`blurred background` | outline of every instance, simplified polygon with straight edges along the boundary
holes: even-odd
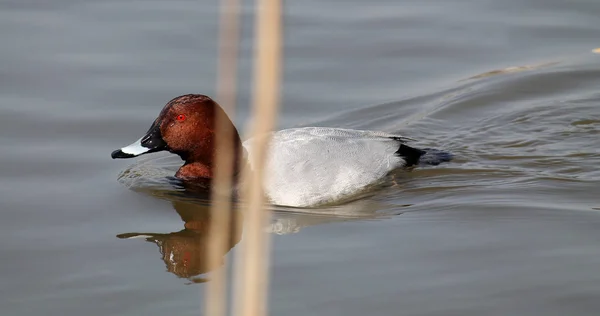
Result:
[[[600,150],[600,55],[591,52],[600,45],[600,2],[591,0],[567,1],[383,0],[358,1],[310,0],[284,2],[284,76],[279,127],[322,125],[398,132],[418,140],[417,146],[439,148],[456,154],[453,163],[396,174],[394,182],[345,205],[308,211],[277,209],[269,228],[273,238],[269,306],[272,315],[597,315],[600,308],[600,201],[598,197]],[[111,161],[110,152],[140,138],[168,100],[185,93],[215,94],[219,1],[177,1],[5,0],[0,2],[0,127],[0,306],[3,315],[199,315],[209,271],[230,266],[207,267],[202,254],[206,245],[206,220],[211,214],[204,200],[189,199],[165,180],[181,163],[178,158],[163,153],[125,161]],[[253,35],[253,1],[244,2],[239,106],[234,120],[242,132],[248,122]],[[243,239],[241,234],[230,234],[231,251],[222,256],[231,257]]]

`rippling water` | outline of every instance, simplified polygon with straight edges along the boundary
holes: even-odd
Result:
[[[276,315],[597,315],[600,308],[600,247],[600,201],[598,197],[600,150],[600,56],[590,51],[600,45],[600,4],[596,1],[425,1],[327,1],[286,2],[285,82],[280,127],[320,125],[398,132],[419,140],[414,145],[451,151],[456,157],[451,163],[395,173],[388,183],[345,205],[308,211],[277,208],[269,231],[273,233],[271,312]],[[3,315],[157,315],[162,314],[199,315],[202,291],[211,271],[201,254],[206,246],[206,226],[210,214],[206,201],[191,198],[167,180],[181,161],[164,153],[131,161],[112,161],[109,152],[136,139],[149,125],[168,99],[187,92],[214,94],[218,2],[193,1],[58,1],[6,1],[0,4],[0,146],[0,248],[2,252],[0,298]],[[242,131],[247,122],[252,38],[252,7],[245,4],[240,106],[235,121]],[[242,232],[230,234],[231,257],[243,239]]]

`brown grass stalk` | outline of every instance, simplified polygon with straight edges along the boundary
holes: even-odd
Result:
[[[236,287],[238,303],[235,307],[235,314],[242,316],[262,316],[267,314],[268,264],[268,251],[270,244],[264,229],[270,215],[264,206],[265,201],[262,180],[264,174],[269,137],[256,137],[268,134],[275,126],[278,109],[279,94],[282,26],[281,19],[281,5],[280,0],[257,0],[257,13],[255,19],[256,32],[254,70],[253,115],[251,134],[257,140],[253,145],[253,171],[248,175],[244,193],[244,201],[248,204],[244,218],[246,223],[245,236],[242,251],[242,261],[237,266],[236,277],[240,276]]]
[[[210,267],[215,267],[208,282],[205,300],[205,315],[216,316],[225,315],[227,304],[226,286],[227,282],[226,261],[222,268],[218,268],[222,257],[227,251],[231,228],[230,221],[232,213],[231,196],[232,179],[235,161],[234,162],[233,135],[233,129],[226,128],[228,119],[217,111],[216,124],[216,137],[215,141],[217,162],[215,166],[211,198],[212,205],[211,213],[210,240],[206,255]],[[221,105],[226,113],[233,119],[236,102],[238,54],[239,49],[240,5],[239,0],[221,0],[221,10],[219,26],[219,35],[217,85],[216,101]]]

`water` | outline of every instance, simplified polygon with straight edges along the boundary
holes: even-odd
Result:
[[[323,125],[399,132],[419,140],[414,145],[449,150],[457,156],[452,163],[395,174],[395,182],[342,206],[307,212],[278,211],[270,228],[273,238],[270,303],[272,315],[597,315],[599,308],[600,221],[598,192],[600,152],[600,56],[590,52],[600,45],[600,4],[596,1],[433,1],[327,1],[286,2],[286,53],[282,112],[278,123],[280,127]],[[5,1],[0,4],[0,171],[0,248],[2,252],[0,300],[3,315],[127,315],[199,315],[208,267],[199,254],[206,245],[205,222],[210,215],[205,205],[190,204],[161,181],[179,164],[177,158],[159,154],[136,161],[112,161],[109,152],[137,139],[171,97],[192,92],[214,95],[218,3],[214,1],[58,1]],[[252,33],[252,3],[245,3],[240,105],[235,121],[242,131],[248,122]],[[143,179],[119,178],[124,171],[146,169],[154,175]],[[234,233],[230,239],[230,257],[244,239]]]

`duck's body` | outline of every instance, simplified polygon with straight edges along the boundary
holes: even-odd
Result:
[[[321,127],[306,127],[282,130],[271,134],[264,183],[264,191],[273,204],[298,207],[305,207],[334,202],[361,191],[366,187],[379,182],[394,169],[415,165],[425,152],[403,144],[409,139],[402,136],[380,132]],[[152,152],[167,150],[180,156],[186,162],[175,175],[186,181],[210,182],[215,163],[214,130],[215,113],[222,110],[218,104],[205,95],[184,95],[169,101],[144,137],[133,144],[111,153],[113,158],[129,158]],[[242,143],[233,124],[229,121],[229,127],[233,133],[235,146],[234,153],[239,160],[245,160],[251,163],[253,151],[253,138]]]
[[[392,170],[412,164],[423,152],[415,150],[409,158],[408,153],[400,154],[399,150],[405,137],[379,132],[320,127],[306,127],[282,130],[272,133],[271,138],[265,176],[265,193],[273,204],[296,206],[313,206],[339,200],[381,180]],[[252,160],[252,139],[242,143]]]

